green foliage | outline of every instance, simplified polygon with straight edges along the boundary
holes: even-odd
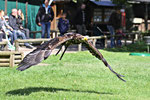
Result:
[[[145,36],[150,36],[150,30],[144,32],[142,32],[142,35]]]
[[[83,2],[84,2],[88,0],[73,0],[73,2],[80,4]]]
[[[106,48],[105,50],[109,51],[118,52],[147,52],[147,47],[144,41],[139,41],[134,44],[132,44],[125,46],[124,46],[120,48]]]
[[[53,56],[53,55],[43,62],[49,64],[46,66],[42,65],[38,65],[30,68],[22,72],[16,70],[16,68],[8,68],[0,67],[0,96],[1,100],[149,100],[150,96],[149,94],[150,82],[150,77],[149,79],[150,73],[150,57],[143,57],[129,56],[129,53],[115,52],[111,52],[100,50],[106,59],[115,71],[125,76],[124,78],[127,82],[123,82],[117,78],[114,74],[110,72],[108,68],[104,66],[102,62],[94,57],[88,52],[82,52],[67,54],[65,54],[61,62],[58,60],[61,55]]]
[[[113,2],[114,3],[120,5],[125,5],[127,2],[127,0],[112,0]]]
[[[77,0],[73,0],[73,2],[77,3]]]

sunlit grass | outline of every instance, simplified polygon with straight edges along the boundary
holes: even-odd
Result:
[[[111,52],[100,50],[113,69],[120,74],[125,75],[124,79],[128,82],[124,82],[118,79],[114,74],[110,72],[108,68],[104,66],[104,64],[99,60],[86,51],[84,52],[65,54],[61,62],[58,60],[61,55],[55,56],[53,55],[43,62],[49,64],[46,66],[34,66],[22,72],[16,70],[16,68],[0,68],[0,99],[3,100],[61,100],[149,100],[150,98],[150,77],[149,79],[150,73],[150,57],[146,57],[130,56],[128,52],[124,53],[125,52]]]

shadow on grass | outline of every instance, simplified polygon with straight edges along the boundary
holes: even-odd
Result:
[[[69,89],[59,88],[45,87],[27,87],[29,88],[19,89],[18,89],[10,91],[7,92],[6,95],[29,95],[33,92],[41,92],[39,91],[52,92],[62,91],[69,92],[80,92],[83,93],[81,92],[86,93],[90,93],[101,94],[105,94],[114,95],[112,93],[108,93],[102,92],[93,91],[85,90],[86,91],[80,90],[75,90]]]
[[[136,43],[125,46],[121,47],[111,48],[105,48],[104,50],[108,51],[117,52],[146,52],[147,48],[146,49],[146,45],[143,41],[140,41],[136,42]]]

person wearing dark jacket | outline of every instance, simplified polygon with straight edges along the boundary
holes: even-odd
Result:
[[[70,20],[66,19],[66,13],[63,13],[61,17],[61,19],[60,17],[58,23],[58,27],[60,34],[60,35],[64,35],[66,32],[67,34],[67,32],[69,28],[69,21]]]
[[[13,29],[14,36],[14,40],[15,40],[19,39],[17,38],[21,36],[22,39],[27,39],[24,33],[20,31],[22,30],[19,29],[19,27],[17,23],[17,9],[12,9],[12,12],[9,16],[9,21],[8,19],[9,24]],[[28,48],[32,49],[34,47],[28,43],[24,43],[24,45]]]
[[[118,8],[116,11],[112,12],[112,13],[109,19],[109,23],[108,23],[107,27],[111,35],[115,35],[115,33],[119,28],[120,30],[121,24],[121,20],[120,11]],[[110,45],[112,49],[115,45],[115,38],[113,37],[111,37],[111,44]]]
[[[30,38],[29,33],[30,33],[29,29],[23,27],[23,24],[24,16],[20,8],[17,12],[18,16],[17,21],[18,26],[21,31],[21,32],[25,33],[27,39],[29,39]]]
[[[41,25],[42,31],[42,38],[45,38],[45,28],[47,33],[47,38],[50,38],[50,30],[51,22],[52,22],[54,17],[54,13],[52,8],[49,4],[48,6],[49,0],[45,0],[44,4],[41,5],[38,11],[36,18],[36,22],[40,27]]]
[[[75,16],[75,20],[74,18],[76,26],[76,27],[79,34],[86,35],[86,25],[85,27],[86,19],[86,15],[85,11],[86,5],[83,3],[81,6],[81,7],[77,12]]]

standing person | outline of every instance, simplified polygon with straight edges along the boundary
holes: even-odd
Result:
[[[77,12],[75,16],[75,20],[74,18],[76,26],[76,27],[79,34],[86,35],[86,25],[85,27],[86,21],[86,15],[85,11],[86,5],[83,3],[82,3],[80,8]]]
[[[45,38],[45,28],[47,33],[47,38],[50,38],[50,32],[51,22],[52,22],[54,17],[54,13],[52,8],[49,4],[48,6],[49,3],[49,0],[45,0],[44,2],[45,3],[41,5],[38,11],[38,13],[36,17],[36,22],[40,27],[41,25],[42,31],[42,38]]]
[[[13,29],[14,34],[17,34],[15,35],[14,36],[14,40],[18,40],[17,39],[20,35],[22,39],[27,39],[24,33],[22,32],[21,31],[19,27],[18,28],[17,19],[17,9],[12,9],[12,12],[9,16],[9,24]],[[34,47],[28,43],[23,44],[28,48],[31,49]]]
[[[58,28],[60,32],[60,35],[64,35],[66,32],[67,34],[67,32],[69,28],[69,21],[70,20],[66,19],[67,14],[65,13],[63,13],[61,17],[62,18],[59,18],[58,24]]]
[[[121,18],[120,11],[118,8],[116,11],[112,12],[112,13],[109,19],[109,23],[108,23],[107,27],[111,35],[115,35],[115,33],[121,26]],[[110,45],[112,49],[115,45],[115,38],[113,37],[111,37],[111,44]]]
[[[121,36],[117,36],[116,39],[116,46],[121,47],[122,45],[121,39],[122,41],[122,39],[125,35],[122,30],[121,28],[119,29],[117,29],[116,34],[116,35],[120,35]]]
[[[29,39],[30,38],[29,33],[30,33],[29,29],[23,27],[23,23],[22,23],[24,19],[24,16],[20,8],[17,12],[18,16],[17,18],[17,22],[18,26],[21,31],[21,32],[25,33],[27,39]]]

